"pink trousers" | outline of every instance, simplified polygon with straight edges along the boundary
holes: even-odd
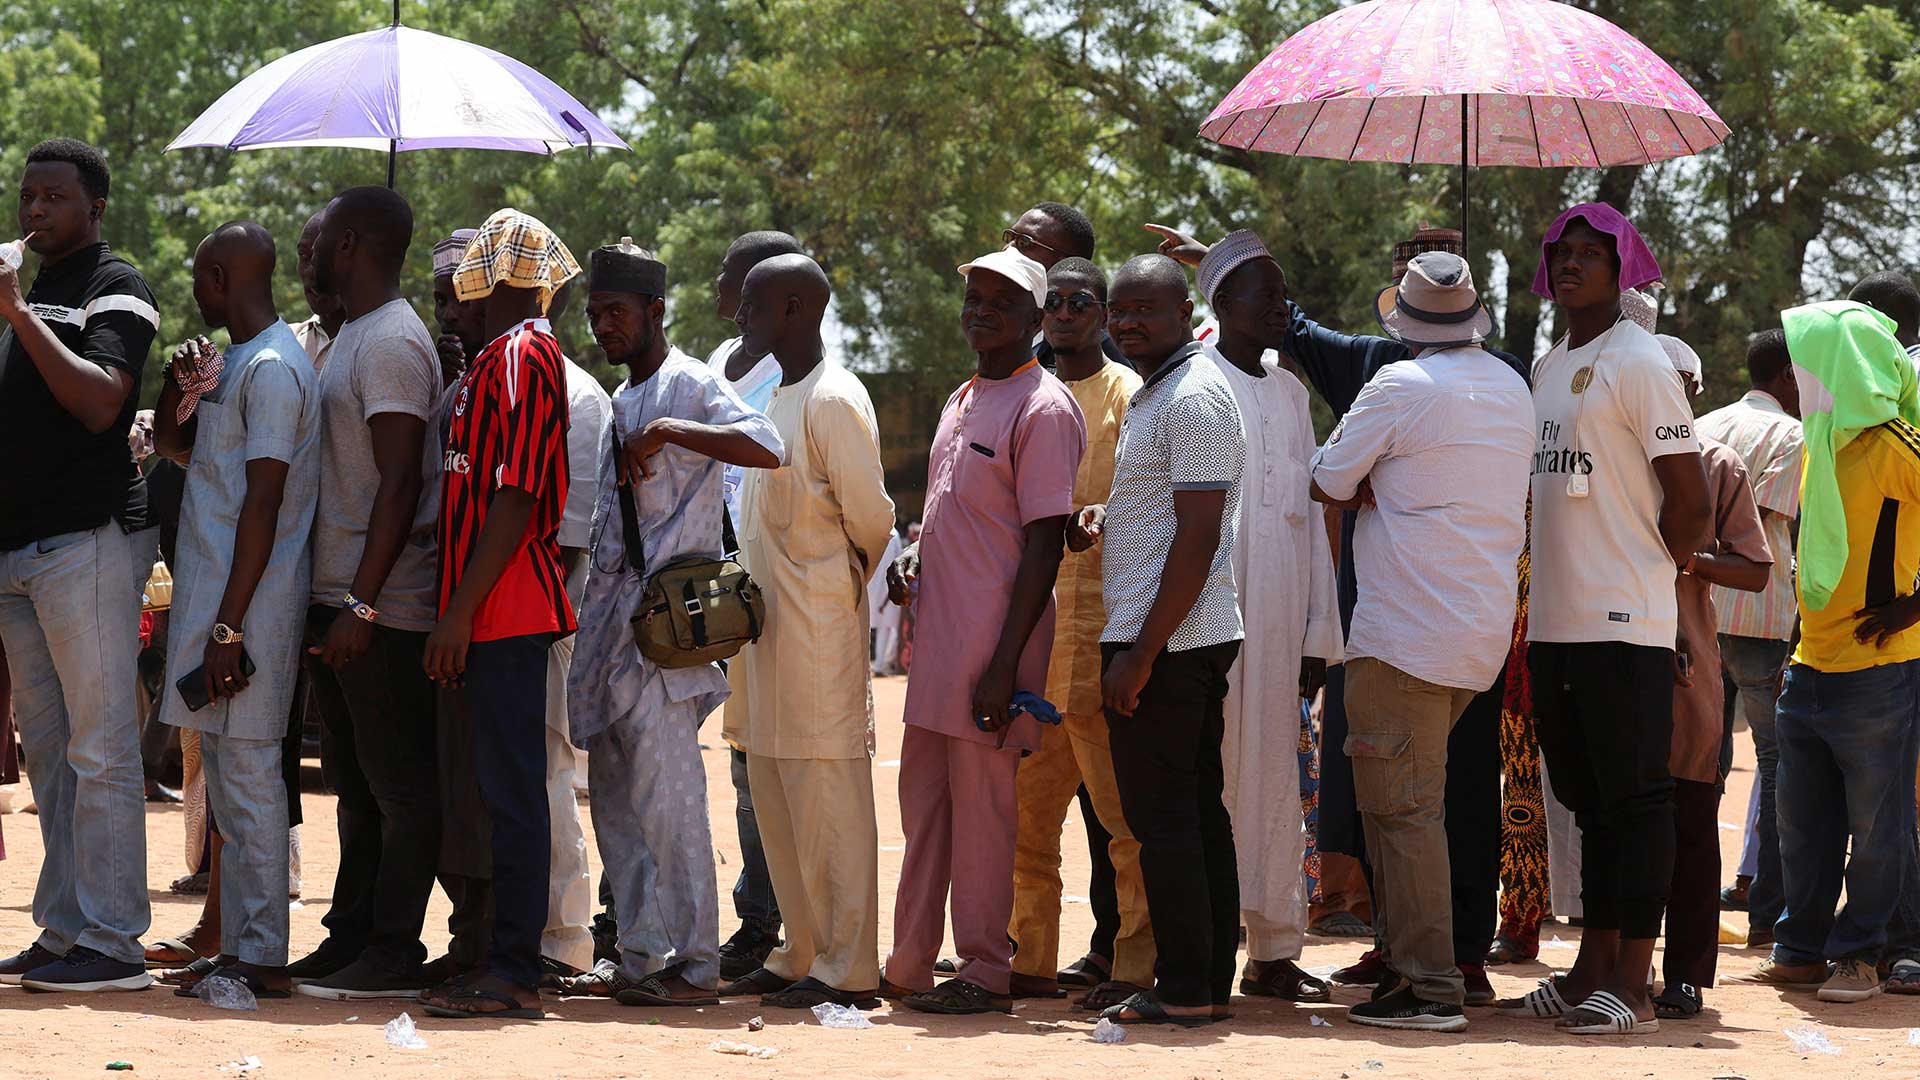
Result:
[[[893,947],[884,969],[887,981],[914,992],[933,986],[932,970],[945,935],[945,914],[951,886],[954,941],[963,965],[960,977],[998,995],[1009,993],[1011,945],[1006,934],[1013,906],[1013,871],[1017,830],[1016,776],[1020,751],[954,738],[915,726],[906,727],[901,755],[899,801],[906,844],[894,912]]]

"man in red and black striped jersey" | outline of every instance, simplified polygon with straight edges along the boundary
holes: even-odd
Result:
[[[566,384],[561,350],[544,315],[554,290],[579,271],[571,255],[543,223],[509,208],[490,217],[454,274],[459,300],[486,299],[485,332],[490,339],[457,382],[444,452],[440,526],[440,622],[428,640],[423,661],[428,675],[446,687],[462,687],[472,730],[474,768],[490,819],[495,913],[486,974],[430,991],[421,1000],[434,1016],[539,1017],[540,940],[546,921],[550,821],[545,791],[545,720],[547,661],[552,642],[575,631],[557,537],[568,490]]]
[[[0,639],[18,679],[13,697],[46,846],[33,913],[44,932],[31,946],[0,963],[0,980],[45,991],[132,990],[150,985],[138,939],[149,927],[139,734],[132,719],[139,598],[156,552],[143,481],[130,455],[127,439],[143,365],[159,324],[152,294],[138,270],[111,252],[100,236],[109,188],[109,170],[99,151],[73,139],[54,139],[30,149],[20,183],[18,228],[40,264],[30,290],[23,295],[20,272],[0,261],[0,454],[10,467],[0,473]]]

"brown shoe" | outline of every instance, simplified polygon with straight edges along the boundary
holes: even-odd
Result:
[[[1820,962],[1804,965],[1785,965],[1770,958],[1763,961],[1751,972],[1729,976],[1725,980],[1728,984],[1759,985],[1795,989],[1817,989],[1829,978],[1829,969],[1827,964]]]

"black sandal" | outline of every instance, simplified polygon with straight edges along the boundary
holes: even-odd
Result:
[[[1148,988],[1122,981],[1108,981],[1100,984],[1072,1002],[1074,1009],[1103,1013],[1113,1007],[1123,1003],[1134,996],[1148,992]]]
[[[544,1019],[544,1012],[540,1008],[523,1006],[511,993],[474,986],[463,986],[446,998],[448,1006],[423,1004],[423,1011],[428,1015],[440,1018],[463,1020],[480,1019]],[[488,1001],[504,1005],[504,1009],[488,1011],[463,1010],[452,1006],[457,1002],[474,1002]]]
[[[792,985],[791,981],[770,971],[764,966],[722,987],[721,994],[729,997],[752,996],[761,996],[783,990]]]
[[[270,988],[257,977],[244,972],[235,967],[221,966],[213,969],[190,985],[180,985],[174,991],[175,996],[187,998],[197,997],[200,986],[215,978],[224,978],[244,985],[256,1000],[290,999],[293,995],[291,988],[281,989]]]
[[[762,996],[761,1002],[764,1006],[781,1008],[808,1009],[820,1004],[832,1004],[861,1009],[872,1009],[879,1005],[878,991],[843,991],[811,977],[806,977],[786,988]]]
[[[1163,1003],[1148,991],[1131,996],[1127,1000],[1104,1011],[1101,1018],[1121,1024],[1170,1024],[1186,1028],[1206,1026],[1217,1022],[1222,1018],[1211,1013],[1203,1016],[1181,1016],[1168,1013]],[[1126,1014],[1130,1011],[1135,1014],[1131,1019]]]
[[[920,992],[903,999],[902,1004],[916,1011],[948,1015],[970,1015],[996,1012],[1011,1013],[1013,1009],[1012,997],[996,994],[974,983],[955,978],[947,981],[929,990]]]
[[[614,989],[613,998],[618,1004],[626,1006],[667,1007],[701,1007],[719,1005],[721,997],[716,993],[689,986],[696,991],[696,996],[687,997],[675,996],[667,986],[668,980],[679,977],[677,971],[661,970],[637,980],[630,980],[627,985]]]
[[[1111,965],[1095,955],[1090,953],[1057,973],[1057,980],[1062,987],[1092,989],[1111,979]]]
[[[1270,997],[1301,1003],[1325,1003],[1331,1000],[1331,988],[1329,984],[1305,972],[1295,962],[1287,960],[1261,962],[1261,971],[1257,977],[1243,977],[1240,983],[1240,992],[1245,996]]]
[[[163,971],[155,979],[164,985],[191,988],[219,967],[217,959],[209,957],[198,957],[185,966]]]
[[[937,976],[953,977],[959,975],[965,962],[957,958],[942,958],[933,965],[933,973]]]
[[[1689,1020],[1697,1017],[1704,1008],[1703,996],[1697,988],[1687,984],[1666,987],[1662,993],[1652,999],[1656,1020]]]

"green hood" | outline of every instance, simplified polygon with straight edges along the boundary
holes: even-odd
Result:
[[[1822,610],[1830,600],[1846,565],[1849,541],[1835,468],[1838,453],[1863,432],[1897,418],[1920,425],[1920,400],[1914,363],[1894,335],[1895,323],[1883,313],[1853,301],[1832,301],[1783,310],[1782,321],[1798,385],[1804,434],[1804,456],[1797,572],[1802,602],[1808,609]]]

